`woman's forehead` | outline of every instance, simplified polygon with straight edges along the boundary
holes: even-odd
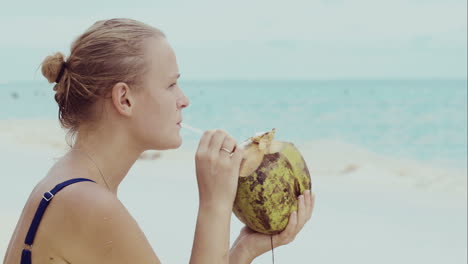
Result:
[[[172,48],[165,38],[153,38],[148,41],[146,48],[146,53],[148,57],[150,65],[150,71],[154,74],[160,75],[160,77],[168,78],[172,78],[173,76],[178,74],[178,67],[175,54]]]

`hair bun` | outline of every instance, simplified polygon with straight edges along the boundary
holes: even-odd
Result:
[[[59,52],[58,52],[53,55],[50,55],[46,57],[42,63],[42,73],[48,81],[50,83],[54,83],[57,79],[60,73],[62,67],[65,62],[65,58],[63,54]]]

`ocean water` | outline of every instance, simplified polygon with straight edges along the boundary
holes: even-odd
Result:
[[[376,153],[398,158],[417,160],[446,167],[467,169],[467,80],[385,81],[346,81],[342,81],[181,81],[180,85],[190,100],[190,106],[183,111],[184,122],[200,129],[222,128],[241,141],[260,131],[277,128],[277,139],[300,143],[321,140],[333,140],[356,145]],[[57,119],[57,107],[53,98],[52,86],[44,81],[20,82],[0,84],[0,119]],[[183,129],[184,145],[196,145],[198,136]]]

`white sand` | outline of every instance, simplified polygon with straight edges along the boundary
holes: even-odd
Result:
[[[357,148],[334,142],[314,142],[299,146],[311,170],[313,179],[313,189],[317,196],[316,209],[312,219],[292,244],[275,250],[275,263],[467,263],[467,210],[466,171],[436,169],[413,162],[390,160]],[[195,225],[198,198],[193,159],[194,148],[185,147],[179,150],[164,152],[159,159],[138,160],[122,184],[119,196],[140,224],[163,263],[188,263]],[[2,170],[0,200],[0,256],[3,256],[12,232],[26,199],[34,185],[47,171],[54,161],[66,148],[63,138],[63,134],[54,121],[0,121],[0,155]],[[233,241],[242,224],[233,216],[231,237]],[[254,263],[271,263],[271,255],[267,254],[257,259]]]

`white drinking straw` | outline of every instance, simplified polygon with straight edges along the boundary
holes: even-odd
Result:
[[[203,130],[196,128],[186,124],[187,123],[181,123],[181,127],[185,128],[199,135],[201,135],[205,132]]]
[[[198,135],[203,135],[204,131],[198,128],[196,128],[186,124],[187,123],[181,123],[181,127],[182,127]],[[243,148],[248,144],[251,142],[250,139],[239,144],[237,147]]]

